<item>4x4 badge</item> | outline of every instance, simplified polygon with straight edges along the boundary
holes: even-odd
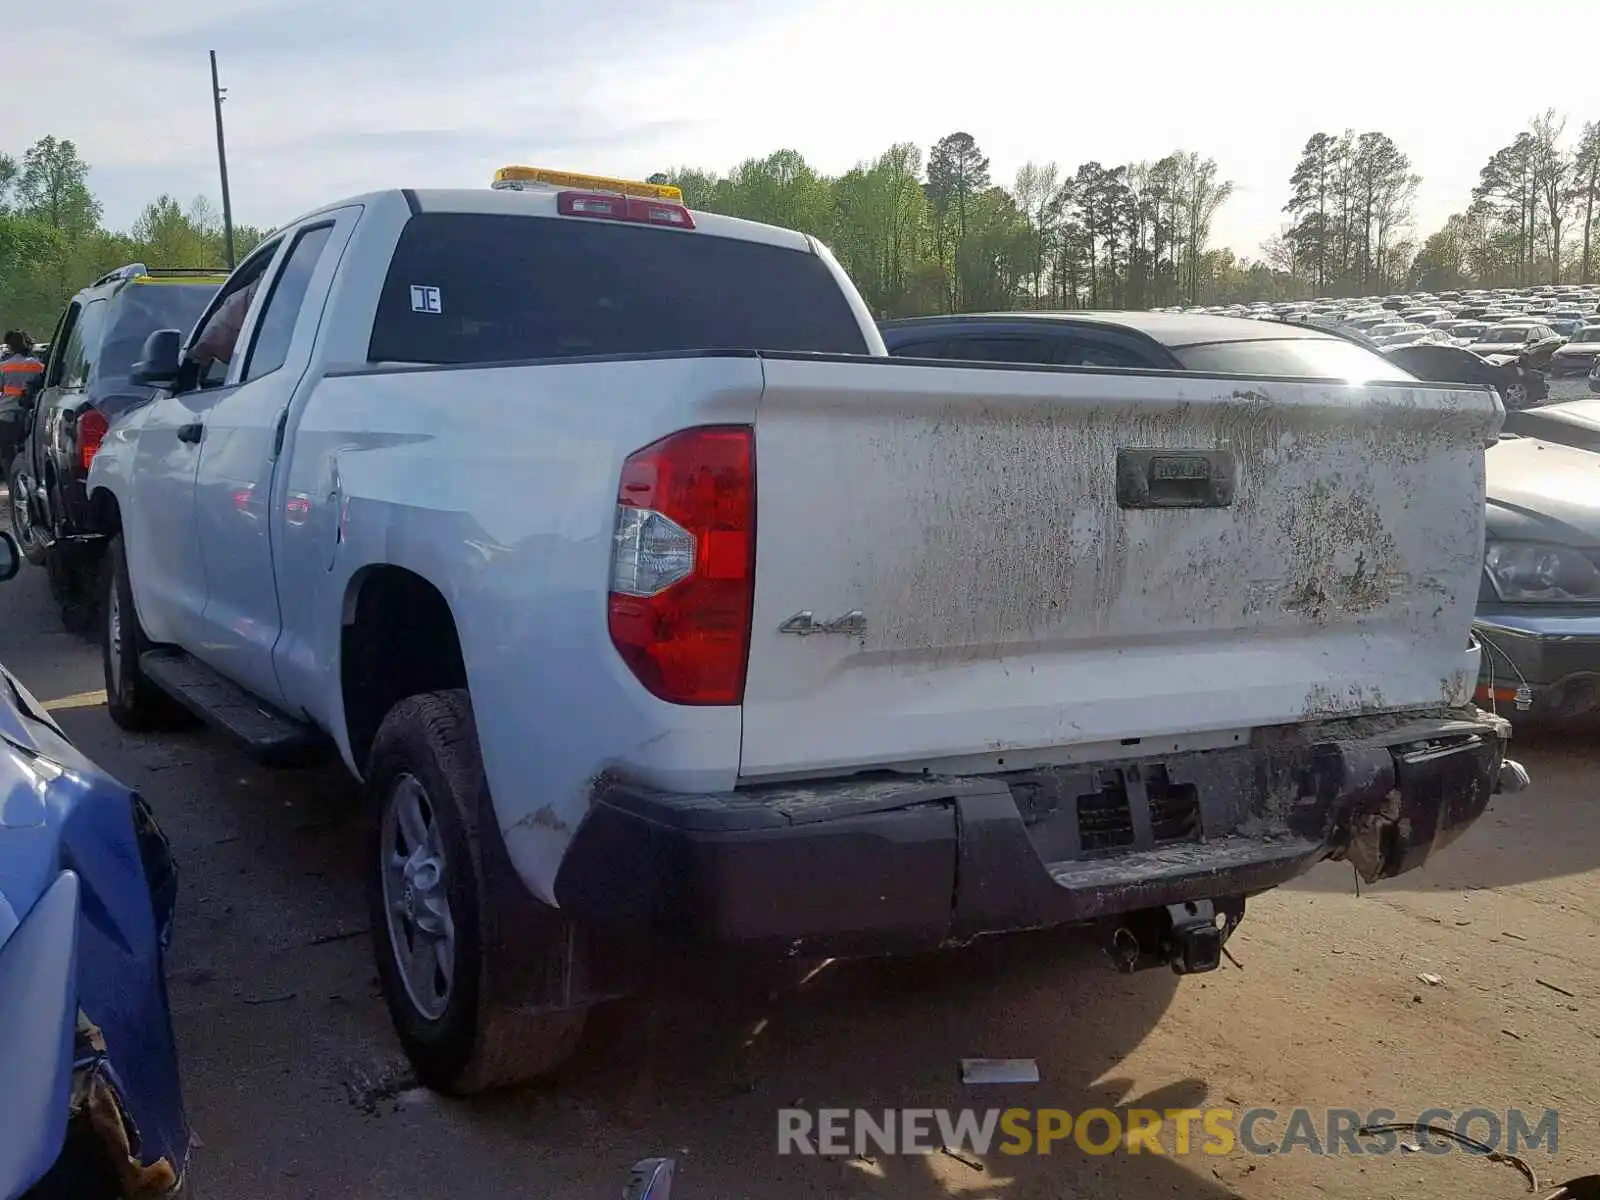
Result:
[[[860,610],[853,610],[839,617],[825,621],[817,621],[810,610],[798,612],[779,626],[779,632],[804,636],[815,634],[839,634],[851,636],[864,636],[867,630],[867,620]]]

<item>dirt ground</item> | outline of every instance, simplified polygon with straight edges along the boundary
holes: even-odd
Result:
[[[206,732],[150,741],[119,734],[104,712],[98,650],[60,631],[39,570],[30,568],[0,591],[0,655],[88,754],[149,796],[180,857],[181,903],[169,975],[196,1149],[196,1192],[207,1200],[310,1197],[615,1197],[633,1160],[658,1153],[677,1156],[679,1200],[743,1197],[1125,1197],[1509,1197],[1529,1194],[1515,1170],[1462,1154],[1393,1153],[1386,1156],[1090,1155],[1065,1142],[1047,1156],[989,1156],[980,1169],[947,1155],[850,1160],[777,1156],[777,1109],[843,1107],[1251,1108],[1389,1108],[1410,1119],[1426,1108],[1559,1109],[1559,1154],[1528,1153],[1542,1185],[1600,1169],[1600,891],[1600,837],[1592,741],[1569,738],[1518,739],[1535,788],[1497,801],[1467,837],[1418,874],[1356,896],[1349,866],[1327,865],[1292,887],[1256,901],[1230,948],[1239,965],[1182,981],[1163,971],[1122,978],[1073,937],[1033,936],[921,961],[814,964],[783,982],[736,970],[607,1013],[593,1023],[586,1048],[553,1087],[460,1103],[414,1089],[377,995],[360,889],[352,787],[338,772],[267,773]],[[979,1055],[1035,1058],[1039,1084],[970,1088],[958,1082],[958,1059]]]

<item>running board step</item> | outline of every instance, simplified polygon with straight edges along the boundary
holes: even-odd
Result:
[[[206,723],[242,743],[252,756],[269,765],[290,766],[307,765],[325,759],[330,746],[320,731],[269,706],[185,651],[173,649],[150,650],[139,657],[140,669],[151,682]]]

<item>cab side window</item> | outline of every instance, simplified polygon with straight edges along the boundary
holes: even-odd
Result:
[[[86,387],[93,362],[97,356],[106,318],[107,300],[97,299],[84,306],[76,321],[58,362],[52,357],[52,372],[59,386],[68,390],[81,390]]]
[[[309,283],[333,228],[331,223],[303,230],[298,236],[281,270],[272,283],[256,327],[242,380],[259,378],[280,368],[286,360]]]
[[[275,239],[257,248],[229,277],[198,324],[196,334],[187,351],[187,363],[176,390],[187,390],[196,386],[207,388],[220,386],[225,382],[243,325],[256,291],[281,244],[281,239]]]
[[[68,343],[75,337],[83,306],[73,301],[62,319],[52,339],[52,349],[46,376],[46,387],[55,387],[59,385],[64,364],[66,360],[66,350]]]

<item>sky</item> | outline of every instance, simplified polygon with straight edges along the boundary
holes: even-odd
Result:
[[[235,221],[273,227],[329,200],[391,186],[487,186],[495,167],[515,163],[636,178],[681,165],[725,171],[742,159],[794,147],[822,172],[836,175],[901,140],[926,146],[954,130],[970,132],[990,159],[994,182],[1009,184],[1024,161],[1121,164],[1187,148],[1215,158],[1236,194],[1215,220],[1212,241],[1250,257],[1282,226],[1288,175],[1314,131],[1387,131],[1421,173],[1415,224],[1423,236],[1465,205],[1481,164],[1546,107],[1570,116],[1569,137],[1600,113],[1592,70],[1540,68],[1520,49],[1509,77],[1473,6],[1429,0],[1347,0],[1319,7],[1261,0],[694,0],[79,0],[32,10],[22,87],[8,77],[0,148],[15,154],[46,133],[77,143],[110,226],[125,229],[156,194],[219,197],[207,51],[219,52]],[[1472,90],[1471,78],[1517,82]]]

